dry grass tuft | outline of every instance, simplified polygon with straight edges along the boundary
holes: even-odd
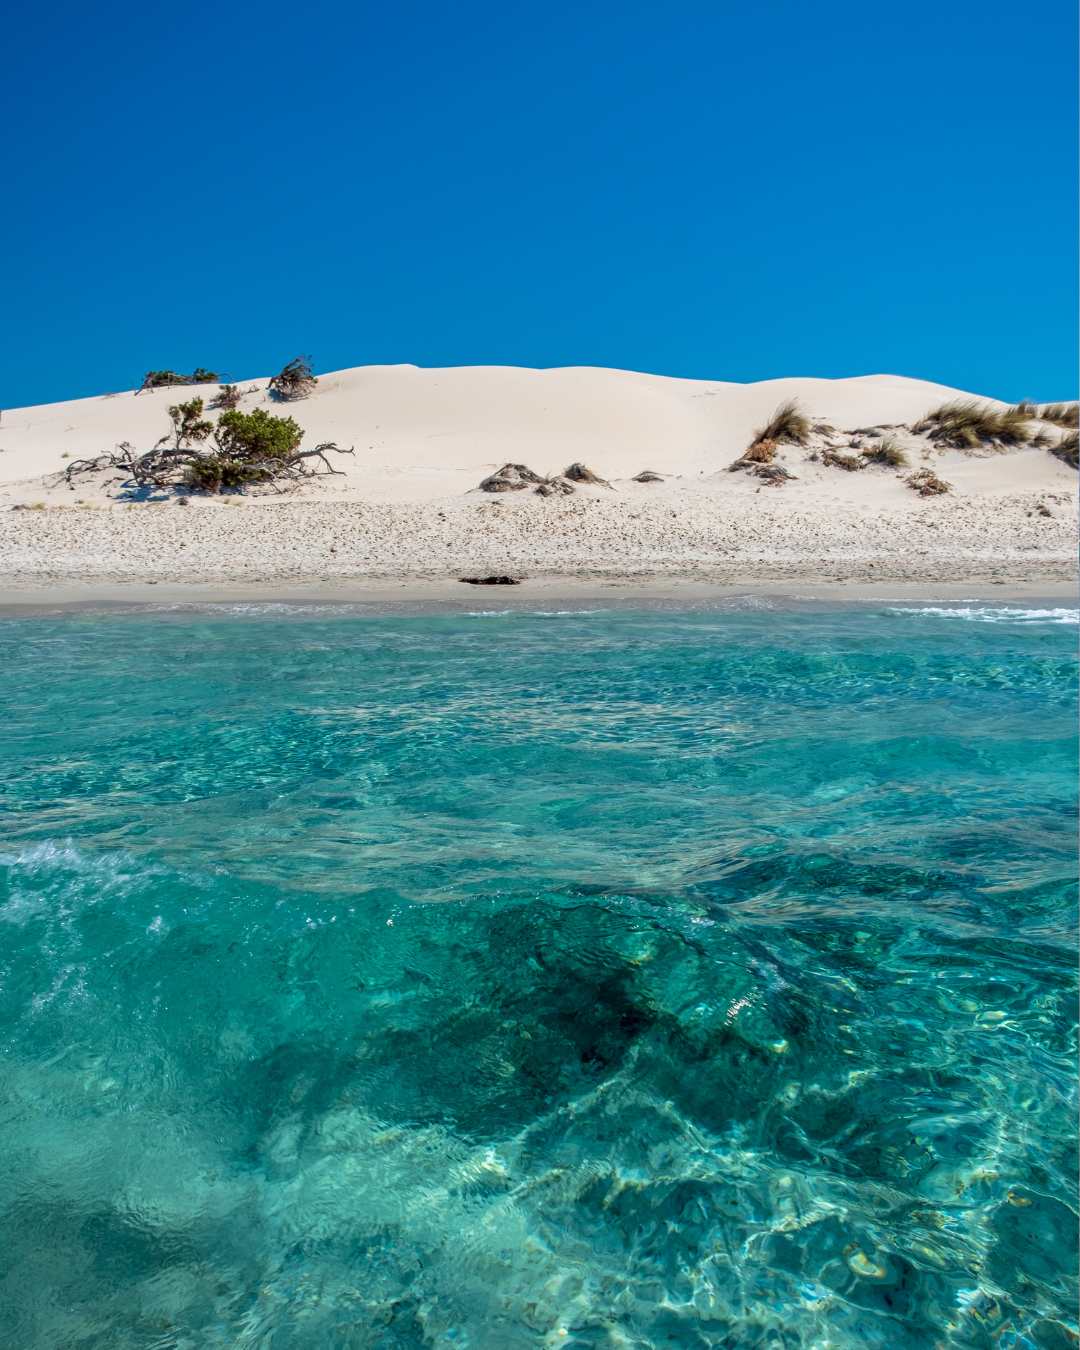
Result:
[[[893,437],[884,437],[879,444],[861,450],[862,457],[869,463],[885,465],[891,467],[905,467],[909,464],[908,456]]]
[[[796,400],[788,400],[777,407],[770,420],[766,425],[756,431],[752,445],[767,441],[792,443],[802,445],[806,443],[811,429],[809,419],[800,412]]]
[[[1042,420],[1051,422],[1064,427],[1077,428],[1080,424],[1080,405],[1073,403],[1048,404],[1042,408],[1038,415]]]
[[[1027,443],[1031,439],[1030,416],[1017,407],[1010,407],[999,410],[973,400],[965,401],[960,400],[945,404],[931,411],[912,428],[915,433],[927,435],[936,445],[962,449],[974,449],[984,446],[1013,446]]]
[[[907,485],[924,497],[939,495],[951,491],[951,484],[940,478],[929,469],[924,468],[913,473],[905,480]]]
[[[1050,453],[1074,469],[1080,468],[1080,431],[1072,430],[1062,437],[1060,441],[1049,446]]]

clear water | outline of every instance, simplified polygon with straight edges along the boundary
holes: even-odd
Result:
[[[1075,1345],[1076,612],[987,606],[782,609],[387,617],[298,609],[76,616],[2,621],[0,932],[0,1342],[4,1347],[273,1347],[1065,1347]]]

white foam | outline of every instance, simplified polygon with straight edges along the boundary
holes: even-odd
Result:
[[[973,622],[996,623],[1015,623],[1027,625],[1064,624],[1080,625],[1080,609],[1064,607],[1044,608],[1026,608],[1006,606],[966,606],[960,607],[920,606],[916,607],[894,607],[889,612],[897,614],[911,614],[939,618],[954,618]]]

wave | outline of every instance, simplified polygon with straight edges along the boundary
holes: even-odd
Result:
[[[972,622],[995,623],[1016,623],[1028,625],[1044,624],[1080,624],[1080,609],[1065,607],[1041,608],[1025,608],[1010,606],[913,606],[891,608],[888,613],[918,615],[927,617],[960,619]]]

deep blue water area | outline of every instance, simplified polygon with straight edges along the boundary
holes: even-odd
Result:
[[[604,1347],[1063,1347],[1076,1345],[1076,611],[1005,605],[782,605],[762,599],[712,608],[379,615],[333,606],[250,606],[4,618],[0,627],[0,1345],[21,1350]]]

